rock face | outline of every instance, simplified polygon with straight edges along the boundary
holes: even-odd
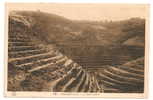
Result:
[[[114,47],[114,45],[110,45],[110,43],[103,43],[97,32],[107,29],[103,27],[97,28],[96,25],[92,26],[84,24],[84,27],[81,27],[80,24],[75,22],[56,15],[39,12],[29,12],[24,11],[22,12],[14,12],[10,13],[9,20],[8,47],[8,91],[44,91],[67,92],[118,92],[125,93],[129,92],[134,93],[143,92],[144,76],[144,53],[144,49],[140,48],[138,53],[132,53],[134,52],[138,52],[138,50],[132,48],[121,46]]]

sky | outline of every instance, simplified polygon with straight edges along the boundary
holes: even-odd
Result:
[[[140,4],[99,4],[94,3],[96,4],[72,4],[54,3],[21,3],[23,4],[17,3],[19,4],[7,4],[7,8],[9,11],[14,10],[30,10],[35,11],[39,10],[41,11],[50,13],[66,17],[66,18],[74,20],[98,20],[96,21],[103,20],[122,20],[127,19],[133,17],[137,17],[146,18],[148,13],[148,5]]]

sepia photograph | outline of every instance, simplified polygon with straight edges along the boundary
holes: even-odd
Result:
[[[5,62],[6,60],[5,69],[5,94],[9,97],[82,97],[122,97],[120,96],[129,97],[142,98],[147,95],[148,67],[148,41],[149,5],[145,4],[117,4],[109,3],[111,4],[99,3],[6,3],[6,15],[5,21],[6,25],[5,30]]]

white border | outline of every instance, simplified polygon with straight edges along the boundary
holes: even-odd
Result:
[[[0,30],[0,35],[1,33],[0,40],[1,41],[0,44],[1,47],[0,52],[0,62],[1,60],[0,67],[1,65],[0,73],[0,77],[2,81],[1,83],[3,83],[4,77],[4,17],[5,19],[4,14],[4,3],[7,2],[36,2],[36,0],[1,0],[0,3],[0,10],[1,14],[0,19],[1,24],[0,25],[1,29]],[[113,3],[141,3],[146,4],[151,3],[153,4],[153,1],[151,0],[74,0],[76,1],[68,0],[37,0],[37,2],[88,2],[86,3],[92,2],[96,2]],[[152,76],[153,70],[153,60],[152,62],[153,56],[153,52],[152,54],[153,46],[153,35],[151,33],[153,33],[153,29],[150,29],[150,54],[149,53],[150,57],[148,58],[150,58],[149,62],[150,66],[149,71],[150,69],[149,73],[150,71],[150,76]],[[152,100],[153,98],[153,94],[152,96],[153,90],[153,77],[150,77],[149,80],[150,80],[149,83],[150,84],[149,89],[149,99]],[[0,84],[0,98],[1,100],[3,99],[7,99],[2,96],[4,96],[3,91],[4,93],[3,88],[4,84]],[[153,18],[153,13],[151,13],[150,25],[152,25],[149,27],[153,27],[153,21],[152,16]],[[151,7],[151,11],[153,11],[153,6],[152,4]],[[18,98],[14,98],[12,99],[16,99]],[[87,98],[85,99],[89,99],[91,98]],[[123,99],[119,99],[117,100],[121,100]],[[51,98],[54,99],[56,98]],[[32,100],[32,98],[30,99]],[[40,99],[39,97],[38,99]],[[81,99],[80,97],[79,99]],[[112,100],[111,98],[110,100]]]

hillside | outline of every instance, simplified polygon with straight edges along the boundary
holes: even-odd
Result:
[[[109,22],[99,22],[77,21],[73,20],[73,21],[57,15],[51,14],[46,13],[38,11],[37,12],[27,11],[22,11],[18,12],[13,12],[9,15],[19,20],[24,21],[25,24],[30,25],[30,30],[29,34],[34,36],[42,42],[48,45],[53,44],[57,46],[57,47],[60,51],[81,64],[87,66],[91,64],[96,66],[108,64],[114,65],[118,64],[122,64],[127,61],[129,61],[138,57],[144,56],[143,51],[144,51],[143,46],[144,48],[144,19],[134,18],[123,21]],[[17,18],[14,16],[19,16],[22,18],[17,17]]]
[[[145,29],[145,20],[138,18],[133,18],[122,21],[117,21],[111,22],[78,21],[67,19],[61,16],[56,15],[42,12],[38,11],[14,11],[10,13],[9,17],[8,50],[8,91],[40,91],[73,92],[122,92],[120,93],[127,92],[134,93],[143,92],[144,72],[144,63]]]

